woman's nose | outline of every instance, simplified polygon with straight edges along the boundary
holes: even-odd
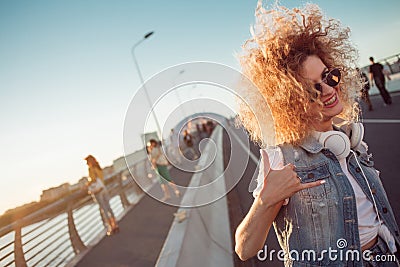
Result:
[[[334,89],[335,91],[335,89],[324,82],[323,81],[319,84],[321,84],[322,92],[321,91],[322,95],[322,96],[327,95],[329,95]]]

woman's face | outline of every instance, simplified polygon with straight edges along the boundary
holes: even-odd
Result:
[[[318,56],[312,55],[307,57],[302,66],[302,73],[301,73],[304,78],[309,79],[313,83],[320,83],[322,90],[320,97],[320,99],[323,104],[322,110],[318,103],[314,103],[315,107],[315,110],[321,111],[323,117],[322,121],[318,120],[315,125],[316,130],[321,131],[332,130],[332,118],[341,113],[343,109],[343,105],[340,99],[339,94],[339,85],[332,87],[328,85],[322,81],[324,73],[325,73],[329,70]]]
[[[150,145],[151,149],[155,147],[157,147],[157,143],[155,142],[151,142],[151,147]]]

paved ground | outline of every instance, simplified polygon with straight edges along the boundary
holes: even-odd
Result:
[[[177,208],[162,204],[146,195],[120,222],[121,232],[117,235],[105,238],[82,259],[77,266],[87,267],[96,266],[114,267],[131,266],[154,266],[170,227],[173,220],[173,214]],[[365,139],[368,143],[375,160],[376,167],[381,171],[381,176],[399,223],[400,221],[400,200],[398,190],[400,183],[396,167],[400,165],[400,152],[398,140],[400,129],[400,121],[396,122],[382,120],[400,120],[400,94],[393,94],[393,105],[384,107],[380,96],[373,96],[372,99],[375,110],[371,112],[366,111],[362,114],[365,121],[366,134]],[[231,219],[232,241],[234,230],[248,210],[253,200],[251,195],[248,191],[249,184],[257,165],[250,159],[249,164],[237,186],[229,193],[228,200]],[[260,262],[255,258],[243,263],[235,256],[235,266],[284,266],[279,262]],[[171,173],[178,184],[185,185],[189,182],[190,174],[173,169]],[[238,140],[228,138],[225,132],[224,137],[224,157],[229,159],[230,146],[239,146]],[[274,233],[271,232],[266,242],[269,248],[279,250]],[[244,141],[248,140],[246,134],[240,129],[231,129]],[[227,169],[226,178],[243,170],[235,170],[235,163],[232,167]],[[258,159],[258,148],[251,143],[251,150]],[[242,150],[241,160],[248,159],[247,153]],[[158,184],[151,190],[160,190]],[[371,122],[370,119],[379,119]]]
[[[176,213],[177,208],[162,203],[146,195],[145,195],[138,204],[124,216],[119,223],[120,227],[120,233],[103,239],[96,246],[90,250],[76,266],[83,267],[129,267],[127,266],[147,267],[154,266],[157,260],[174,218],[173,213]],[[188,185],[191,174],[172,169],[171,174],[177,184],[182,185]],[[150,191],[157,194],[161,192],[159,184],[156,184]]]
[[[400,223],[400,195],[398,191],[400,187],[400,180],[398,168],[400,165],[400,113],[400,93],[392,93],[393,101],[392,105],[384,107],[383,105],[383,101],[380,96],[374,96],[372,99],[374,111],[364,111],[365,129],[366,130],[365,139],[369,146],[369,150],[373,155],[376,168],[381,171],[381,177],[396,217],[398,223]]]

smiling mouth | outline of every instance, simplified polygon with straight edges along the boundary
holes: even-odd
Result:
[[[325,101],[323,103],[325,107],[328,107],[335,103],[337,100],[337,94],[335,93],[332,97]]]

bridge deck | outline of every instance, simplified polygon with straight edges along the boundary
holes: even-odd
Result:
[[[146,195],[120,222],[120,234],[105,238],[89,251],[84,256],[76,266],[88,267],[93,266],[117,267],[124,266],[154,266],[168,233],[169,229],[174,218],[173,213],[178,209],[159,202]],[[398,222],[400,221],[400,202],[397,190],[400,186],[400,179],[398,179],[398,160],[400,156],[400,149],[398,134],[400,130],[400,123],[378,123],[366,120],[365,126],[366,130],[365,139],[374,155],[375,165],[381,172],[381,176],[386,189]],[[250,161],[248,168],[245,172],[243,178],[228,196],[228,202],[230,206],[231,229],[232,233],[241,219],[247,212],[252,202],[252,197],[248,190],[248,185],[256,165]],[[400,94],[393,94],[393,105],[384,108],[380,96],[373,96],[372,100],[375,108],[373,112],[364,111],[364,119],[377,119],[398,120],[400,112]],[[277,262],[261,262],[254,258],[243,264],[235,255],[235,266],[284,266]],[[171,173],[178,184],[185,185],[189,184],[190,174],[172,168]],[[278,249],[276,238],[272,232],[267,241],[268,247]],[[229,155],[227,139],[224,137],[224,154]],[[246,138],[239,130],[233,130],[242,139]],[[258,148],[254,146],[250,149],[258,157]],[[151,190],[160,190],[159,185],[155,185]],[[238,145],[236,141],[230,140],[234,145]],[[247,156],[243,150],[243,156]]]

